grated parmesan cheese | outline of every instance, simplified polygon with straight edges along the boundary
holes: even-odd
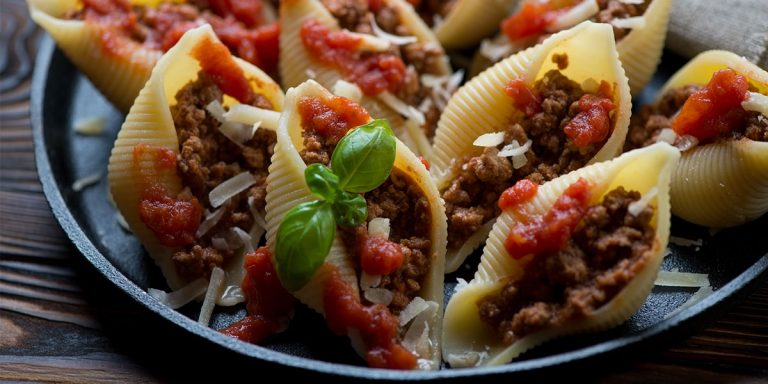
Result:
[[[678,136],[674,130],[670,128],[663,128],[659,133],[657,137],[656,142],[665,142],[672,145],[674,144]]]
[[[636,216],[641,213],[650,202],[650,201],[656,197],[658,193],[658,187],[654,187],[650,190],[638,200],[630,203],[628,207],[628,211],[632,216]]]
[[[105,128],[106,124],[106,119],[103,117],[91,117],[77,120],[74,124],[74,129],[76,133],[83,135],[88,135],[93,136],[102,134]]]
[[[495,40],[487,39],[483,40],[479,49],[479,53],[491,61],[496,62],[508,56],[514,52],[514,48],[513,46],[506,37],[502,36],[502,39],[493,39]]]
[[[72,190],[75,192],[79,192],[88,187],[97,184],[101,180],[102,176],[101,171],[93,174],[85,176],[76,180],[72,185]]]
[[[672,317],[681,312],[693,306],[704,299],[709,296],[714,292],[711,286],[700,287],[686,302],[684,302],[681,306],[664,316],[665,320]]]
[[[226,202],[227,200],[245,190],[257,182],[249,172],[245,171],[221,183],[209,192],[209,200],[212,207],[217,208]]]
[[[483,147],[494,147],[498,145],[503,143],[504,141],[505,132],[497,132],[493,133],[489,133],[483,134],[477,137],[473,143],[474,146]]]
[[[549,24],[546,29],[547,32],[555,32],[567,29],[593,17],[600,10],[596,0],[585,0],[569,9],[556,18],[553,23]]]
[[[355,84],[339,79],[334,85],[332,91],[335,95],[349,99],[355,102],[360,102],[363,96],[361,89]]]
[[[618,28],[629,29],[635,29],[644,28],[646,24],[645,17],[643,16],[638,16],[634,17],[624,18],[619,19],[615,19],[611,20],[611,25],[612,25]]]
[[[376,22],[375,17],[371,17],[371,25],[373,33],[378,37],[395,45],[405,45],[409,44],[416,43],[418,40],[416,36],[404,36],[394,35],[386,32],[381,29]]]
[[[400,100],[390,92],[386,91],[379,94],[378,97],[381,101],[405,118],[413,120],[420,126],[424,124],[426,120],[424,113]]]
[[[202,295],[206,292],[207,284],[204,278],[200,278],[175,291],[167,292],[159,289],[149,288],[148,290],[148,294],[165,305],[173,309],[177,309],[183,306]]]
[[[216,302],[216,298],[219,297],[219,293],[225,276],[224,270],[219,267],[215,267],[212,271],[211,276],[200,312],[198,319],[198,323],[208,327],[210,320]]]
[[[703,245],[703,241],[701,238],[694,240],[683,238],[682,237],[670,236],[669,239],[669,243],[674,244],[680,246],[684,246],[688,247],[693,246],[701,246]]]
[[[655,284],[656,286],[679,287],[705,287],[710,286],[709,278],[709,274],[692,273],[673,271],[659,271]]]
[[[228,111],[223,114],[224,122],[238,123],[252,126],[257,124],[262,127],[274,131],[277,129],[278,123],[280,116],[280,112],[261,108],[245,104],[235,104],[230,107]]]
[[[752,111],[761,113],[763,115],[768,116],[768,96],[755,92],[749,92],[748,97],[745,101],[741,103],[742,108],[748,111]]]

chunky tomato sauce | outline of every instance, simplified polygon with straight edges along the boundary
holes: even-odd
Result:
[[[354,288],[348,285],[341,277],[337,269],[327,263],[322,268],[333,268],[326,281],[323,294],[326,319],[331,330],[338,335],[344,335],[351,329],[359,331],[367,348],[366,359],[369,366],[378,368],[401,369],[414,369],[418,359],[398,342],[399,320],[383,305],[362,306]]]
[[[139,5],[134,8],[128,0],[83,0],[82,19],[100,25],[102,29],[101,38],[105,52],[114,55],[125,56],[133,52],[132,44],[139,43],[150,49],[166,51],[175,45],[183,34],[188,30],[207,23],[211,25],[217,35],[234,54],[258,66],[270,74],[276,74],[277,68],[279,45],[278,41],[279,29],[277,22],[263,26],[262,13],[263,5],[261,0],[210,0],[202,3],[203,8],[207,4],[208,9],[198,9],[186,4],[163,3],[156,8],[139,9]]]
[[[302,126],[307,130],[313,131],[335,143],[339,140],[351,129],[367,123],[371,118],[367,111],[360,105],[346,98],[342,97],[334,96],[329,99],[321,99],[316,97],[304,96],[299,99],[298,106],[298,110],[302,120]]]
[[[512,228],[505,242],[505,248],[513,258],[518,259],[530,254],[537,254],[556,251],[563,247],[576,226],[581,220],[587,208],[591,196],[589,183],[585,179],[580,179],[568,187],[551,208],[544,216],[533,216],[528,223],[519,223]]]
[[[247,316],[234,324],[220,331],[228,335],[250,343],[258,343],[267,337],[284,329],[294,310],[295,298],[281,285],[271,259],[271,255],[269,249],[265,247],[260,247],[256,251],[245,256],[244,266],[246,274],[242,284],[242,288],[246,299]]]
[[[690,96],[672,122],[672,127],[678,135],[691,135],[702,141],[716,138],[744,125],[747,118],[747,112],[741,107],[741,103],[747,99],[749,85],[747,79],[729,68],[715,72],[708,84],[703,88]]]
[[[569,121],[564,128],[564,132],[574,143],[577,147],[582,148],[592,144],[603,142],[608,136],[611,130],[611,124],[610,113],[616,107],[609,97],[589,94],[584,94],[579,101],[579,113]]]
[[[250,83],[247,79],[243,70],[235,61],[225,46],[206,37],[197,44],[193,49],[192,54],[199,62],[203,71],[207,73],[222,92],[235,98],[242,103],[246,104],[250,104],[255,96]]]
[[[516,206],[532,199],[537,193],[539,185],[527,179],[522,179],[518,181],[511,187],[505,190],[500,196],[498,204],[499,208],[503,210]]]
[[[170,196],[165,188],[159,184],[151,184],[142,191],[139,206],[139,214],[142,221],[156,236],[161,244],[172,247],[190,244],[195,241],[195,234],[202,218],[202,208],[196,198],[192,197],[187,198]]]
[[[357,244],[357,254],[359,255],[362,268],[368,275],[387,275],[397,270],[403,264],[404,256],[399,245],[392,242],[384,238],[375,236],[364,236],[358,237]]]
[[[542,97],[537,91],[526,84],[522,78],[518,78],[510,81],[504,90],[507,95],[512,98],[514,107],[525,113],[526,117],[530,117],[542,111],[541,102],[542,104]]]
[[[334,31],[313,19],[308,19],[302,23],[300,34],[304,46],[308,51],[310,55],[326,65],[331,66],[342,72],[348,80],[357,84],[366,95],[376,95],[386,91],[395,92],[399,89],[405,78],[406,67],[402,59],[392,53],[377,52],[361,53],[357,51],[362,41],[359,37],[350,34],[344,31]]]
[[[546,28],[554,21],[561,12],[560,10],[555,10],[549,1],[525,1],[518,12],[510,16],[502,22],[501,29],[510,41],[536,37],[544,33]]]

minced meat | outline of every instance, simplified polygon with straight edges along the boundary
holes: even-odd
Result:
[[[197,79],[183,87],[176,95],[177,104],[170,108],[178,137],[180,153],[177,158],[177,171],[183,182],[206,210],[214,211],[208,199],[209,192],[223,182],[245,171],[250,172],[257,181],[255,185],[235,196],[222,206],[224,213],[219,222],[195,243],[175,252],[172,258],[181,276],[191,280],[198,277],[207,277],[213,267],[219,266],[234,254],[234,250],[223,250],[212,247],[211,237],[222,236],[231,228],[236,226],[248,232],[254,222],[248,200],[252,196],[253,209],[264,210],[266,194],[266,179],[277,134],[267,129],[259,129],[253,137],[241,147],[224,136],[218,129],[220,123],[204,109],[213,100],[222,101],[223,93],[204,72],[200,72]],[[271,103],[264,96],[256,95],[252,104],[258,108],[273,109]]]
[[[563,128],[578,111],[578,100],[585,93],[579,84],[569,79],[556,70],[551,70],[533,86],[542,97],[542,111],[528,118],[512,121],[506,129],[504,142],[497,147],[486,148],[479,156],[466,156],[460,161],[455,162],[453,171],[456,175],[443,193],[448,219],[448,246],[452,249],[458,248],[485,223],[500,214],[497,202],[502,192],[519,180],[525,178],[540,184],[584,166],[595,155],[602,145],[590,145],[580,149],[564,133]],[[510,158],[497,156],[500,148],[515,140],[521,145],[532,140],[531,149],[526,152],[527,163],[519,169],[514,169]]]
[[[499,292],[490,295],[477,302],[481,319],[495,330],[505,344],[509,344],[531,333],[544,329],[564,326],[576,320],[588,317],[597,309],[615,297],[642,269],[650,258],[656,232],[650,223],[655,210],[649,205],[636,216],[628,212],[629,204],[640,199],[641,195],[635,191],[626,191],[622,186],[607,193],[601,204],[590,206],[564,247],[558,251],[533,255],[531,261],[524,266],[525,272],[520,279],[507,283]]]
[[[597,0],[600,11],[591,21],[610,24],[613,19],[624,19],[632,17],[642,16],[650,5],[653,0],[646,0],[640,4],[632,4],[616,0]],[[620,28],[613,25],[614,36],[616,41],[620,40],[629,33],[631,29]]]
[[[690,96],[703,87],[696,85],[689,85],[672,89],[663,94],[659,102],[654,105],[643,106],[640,113],[632,115],[627,136],[624,147],[624,152],[651,145],[657,142],[659,133],[665,128],[671,128],[673,118],[682,107]],[[723,134],[720,138],[729,138],[738,139],[744,137],[756,141],[768,141],[768,118],[758,112],[747,112],[747,117],[744,125],[727,133]]]
[[[419,109],[424,113],[426,122],[422,127],[429,140],[433,138],[439,116],[444,106],[439,94],[430,87],[423,85],[420,79],[422,74],[440,75],[445,55],[441,47],[435,44],[420,42],[415,42],[410,44],[395,46],[388,52],[401,58],[406,66],[406,73],[405,78],[394,95],[407,104]],[[320,0],[323,4],[337,20],[341,28],[359,33],[374,34],[371,19],[375,18],[376,24],[384,31],[391,34],[403,36],[410,36],[413,32],[403,25],[395,8],[382,4],[377,10],[370,9],[368,0]]]

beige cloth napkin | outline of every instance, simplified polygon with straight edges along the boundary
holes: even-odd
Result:
[[[743,56],[762,67],[768,69],[768,0],[673,0],[673,4],[666,43],[668,49],[685,56],[691,57],[703,51],[711,49],[725,49]]]

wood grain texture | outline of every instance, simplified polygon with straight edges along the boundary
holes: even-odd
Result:
[[[254,374],[260,365],[251,359],[216,360],[217,350],[163,320],[155,317],[127,298],[87,264],[72,246],[55,221],[42,192],[35,169],[29,111],[29,97],[34,53],[41,33],[29,21],[24,1],[0,0],[0,163],[0,380],[73,383],[80,382],[158,382],[188,380],[221,379],[221,375]],[[690,330],[692,336],[681,340],[669,340],[666,345],[651,346],[636,354],[614,357],[609,364],[599,360],[594,367],[580,368],[580,378],[606,383],[687,382],[703,383],[768,381],[768,283],[701,329]]]

